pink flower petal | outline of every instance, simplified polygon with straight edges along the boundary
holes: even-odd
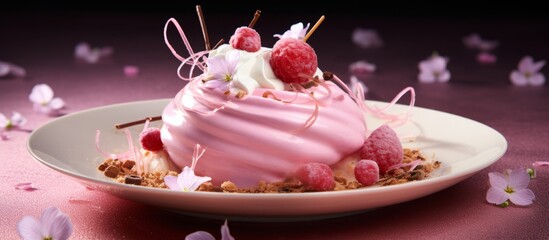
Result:
[[[49,107],[54,110],[59,110],[63,108],[65,104],[64,100],[60,99],[62,98],[55,97],[57,98],[52,99],[49,104]]]
[[[418,63],[418,67],[420,70],[420,72],[432,72],[431,65],[430,66],[430,61],[428,60],[422,60],[424,61],[420,61],[419,65]]]
[[[240,52],[238,51],[229,51],[225,56],[226,61],[227,65],[227,70],[229,74],[233,75],[235,71],[240,58]]]
[[[497,61],[497,57],[493,54],[485,52],[484,52],[477,54],[477,60],[479,63],[488,64],[492,64],[496,62]]]
[[[532,73],[533,72],[539,72],[541,69],[546,63],[545,61],[539,61],[535,63],[531,66]]]
[[[512,84],[516,86],[526,86],[528,83],[528,81],[524,75],[518,71],[513,71],[510,75],[510,79]]]
[[[93,64],[99,62],[100,59],[106,57],[110,56],[113,52],[113,47],[93,48],[86,42],[81,42],[75,47],[74,56],[77,59],[82,60],[88,63]]]
[[[15,185],[15,189],[20,190],[29,191],[33,191],[38,189],[34,187],[32,183],[28,182],[23,182],[25,183],[19,183]]]
[[[376,30],[359,28],[357,28],[353,31],[352,36],[352,41],[358,46],[362,48],[372,48],[379,47],[383,46],[383,42]]]
[[[430,59],[430,67],[431,71],[438,72],[442,72],[446,70],[448,59],[445,58],[440,56],[435,56]]]
[[[10,76],[19,77],[24,77],[26,76],[26,72],[22,67],[6,62],[0,62],[0,77]]]
[[[500,188],[492,187],[490,188],[489,188],[486,195],[486,199],[489,203],[496,204],[498,205],[503,203],[509,199],[509,194],[502,189],[504,188]]]
[[[490,172],[492,173],[488,173],[490,185],[493,187],[497,188],[502,189],[506,188],[508,184],[506,176],[501,173],[497,172]]]
[[[29,216],[24,216],[17,224],[17,230],[22,239],[43,239],[41,228],[41,224],[39,220],[33,217]]]
[[[53,239],[57,239],[64,240],[68,239],[73,232],[73,226],[68,216],[60,212],[59,211],[52,223],[50,230],[50,235],[51,235]]]
[[[529,82],[531,86],[540,86],[544,85],[545,81],[545,76],[543,74],[539,73],[534,75],[529,78]]]
[[[9,140],[10,138],[9,136],[4,133],[0,132],[0,140],[5,141]]]
[[[55,207],[48,207],[48,208],[44,210],[42,214],[41,219],[42,228],[45,229],[51,229],[52,226],[55,221],[56,217],[60,214],[60,211]]]
[[[515,169],[511,173],[510,172],[508,185],[515,190],[525,189],[527,188],[529,184],[531,179],[529,174],[528,173],[525,169]]]
[[[40,221],[32,217],[28,216],[23,217],[17,224],[17,228],[20,235],[23,239],[46,239],[46,237],[53,239],[60,240],[65,240],[69,238],[73,231],[73,227],[71,222],[68,216],[59,210],[55,207],[49,207],[43,211]]]
[[[195,171],[188,167],[184,167],[183,171],[180,173],[177,179],[177,183],[179,187],[179,189],[187,191],[195,191],[201,184],[210,180],[212,179],[209,177],[204,177],[196,176],[194,172]]]
[[[10,71],[13,76],[21,78],[26,76],[26,70],[23,68],[19,66],[11,64],[11,66]]]
[[[376,65],[375,65],[363,60],[349,64],[349,70],[352,74],[357,75],[365,74],[369,73],[373,73],[376,69]]]
[[[8,126],[8,124],[11,124],[11,120],[7,118],[4,114],[0,113],[0,129],[5,128],[9,127]]]
[[[535,194],[529,189],[518,189],[520,190],[516,190],[513,194],[510,195],[510,201],[517,205],[524,206],[532,204],[534,199],[535,199]]]
[[[223,55],[217,55],[215,56],[207,59],[207,65],[208,67],[207,71],[208,75],[212,75],[214,79],[218,79],[219,80],[223,78],[225,73],[226,67],[226,61]]]
[[[11,71],[10,66],[6,63],[0,62],[0,77],[2,77],[7,76],[10,72]]]
[[[221,240],[234,240],[234,237],[230,234],[227,220],[225,220],[225,222],[223,226],[221,228]]]
[[[139,74],[139,70],[140,70],[137,66],[129,65],[125,65],[123,69],[124,75],[127,77],[135,77]]]
[[[11,124],[15,126],[21,126],[25,124],[27,120],[26,118],[22,116],[19,112],[16,112],[14,111],[11,118]]]
[[[522,73],[531,72],[529,73],[534,72],[533,69],[534,62],[532,57],[530,56],[524,56],[520,61],[518,66],[518,70]]]
[[[75,58],[82,58],[86,56],[90,53],[91,48],[89,44],[85,42],[80,42],[82,43],[78,43],[75,48],[75,54],[74,52]]]
[[[228,82],[227,82],[220,80],[209,80],[204,83],[204,87],[211,89],[215,89],[218,88],[222,90],[225,90],[227,88]]]
[[[34,103],[39,104],[46,104],[50,102],[53,99],[54,93],[52,89],[49,85],[45,84],[38,84],[33,87],[31,94],[29,96],[29,100]]]
[[[164,181],[166,185],[167,185],[169,189],[174,190],[181,190],[177,182],[177,176],[167,175],[164,177]]]
[[[288,30],[281,35],[279,34],[274,34],[274,37],[282,38],[286,38],[303,39],[305,36],[310,25],[310,23],[309,22],[305,28],[304,25],[302,22],[294,24],[290,27],[290,30]]]
[[[418,76],[418,78],[419,82],[424,83],[434,83],[436,80],[435,76],[430,72],[421,72]]]
[[[185,237],[185,240],[215,240],[215,237],[209,233],[204,231],[197,231],[190,234]]]
[[[494,49],[499,45],[498,41],[491,41],[483,40],[478,44],[477,48],[482,51],[490,51]]]
[[[538,167],[545,166],[549,166],[549,161],[537,161],[532,164],[532,165],[537,168]]]

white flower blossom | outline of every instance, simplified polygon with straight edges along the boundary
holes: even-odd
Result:
[[[539,72],[546,62],[544,60],[535,62],[531,56],[526,56],[521,59],[518,65],[518,69],[511,72],[510,79],[513,84],[517,86],[524,86],[528,85],[535,86],[542,86],[545,82],[545,76],[540,72]]]

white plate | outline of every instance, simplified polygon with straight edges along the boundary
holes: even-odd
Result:
[[[181,192],[115,183],[97,170],[97,166],[105,159],[95,149],[95,130],[101,130],[100,144],[102,149],[110,151],[127,149],[126,139],[121,130],[115,130],[114,124],[129,122],[151,116],[159,116],[169,99],[155,100],[125,103],[96,108],[60,117],[35,130],[30,136],[27,147],[30,153],[38,162],[75,179],[87,186],[127,199],[161,208],[188,214],[223,218],[266,219],[270,220],[279,219],[291,220],[343,215],[399,203],[423,197],[449,187],[467,178],[497,161],[506,151],[507,143],[504,137],[497,131],[481,123],[448,113],[415,107],[412,118],[413,127],[405,131],[419,131],[420,135],[415,141],[404,143],[404,147],[420,149],[427,156],[442,162],[442,168],[437,170],[433,176],[425,180],[390,186],[365,188],[353,190],[326,192],[284,194],[237,194],[205,192]],[[134,139],[141,129],[142,125],[131,128]],[[408,106],[396,105],[395,110],[404,111]],[[367,101],[367,104],[386,104],[381,102]]]

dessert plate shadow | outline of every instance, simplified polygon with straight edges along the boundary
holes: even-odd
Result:
[[[400,203],[420,198],[447,188],[469,177],[497,161],[507,150],[507,141],[500,133],[488,126],[473,120],[447,113],[419,107],[415,107],[410,123],[395,130],[402,136],[413,136],[415,140],[403,143],[403,147],[418,149],[427,157],[442,162],[442,167],[436,170],[433,175],[424,180],[389,186],[376,186],[352,190],[324,192],[274,194],[268,193],[260,194],[199,192],[182,192],[165,189],[152,188],[118,183],[104,176],[97,168],[104,158],[96,149],[95,142],[96,131],[100,129],[100,148],[112,152],[127,150],[127,141],[123,131],[114,129],[114,125],[160,115],[170,99],[157,99],[104,106],[70,114],[53,120],[32,132],[26,145],[32,157],[40,163],[73,179],[88,187],[108,193],[115,196],[179,213],[195,216],[242,220],[267,221],[298,219],[307,220],[328,217],[336,217]],[[135,140],[143,126],[139,125],[129,128]],[[368,125],[371,130],[382,123],[375,119],[368,119]],[[365,104],[383,106],[388,103],[367,100]],[[409,106],[395,105],[393,111],[406,111]],[[159,120],[151,125],[161,126]]]

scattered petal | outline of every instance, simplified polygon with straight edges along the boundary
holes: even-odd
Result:
[[[58,114],[60,110],[64,107],[65,103],[62,99],[58,97],[54,98],[54,93],[52,89],[49,85],[45,84],[38,84],[33,87],[31,94],[29,95],[29,99],[34,105],[35,110],[46,114],[53,115]]]
[[[22,78],[26,76],[26,71],[21,67],[11,63],[5,62],[0,61],[0,78],[5,77],[11,77],[9,76],[15,77]]]
[[[475,49],[483,51],[490,51],[494,49],[499,45],[498,41],[490,41],[482,39],[479,34],[475,33],[473,33],[463,38],[463,42],[468,48]]]
[[[376,68],[376,65],[373,64],[363,60],[349,64],[349,70],[352,74],[357,75],[359,75],[371,73],[375,72]]]
[[[21,131],[21,127],[26,123],[27,119],[19,113],[14,111],[12,114],[11,118],[7,118],[4,114],[0,113],[0,140],[5,141],[9,140],[11,138],[6,134],[4,132],[4,131],[8,131],[16,129],[20,129]]]
[[[510,76],[510,80],[513,85],[518,86],[540,86],[544,85],[545,81],[545,76],[540,72],[539,72],[546,62],[544,60],[535,62],[531,56],[526,56],[521,59],[518,65],[518,69],[511,72]]]
[[[185,240],[215,240],[215,237],[209,233],[204,231],[197,231],[190,234],[185,237]]]
[[[45,239],[64,240],[68,239],[73,232],[73,227],[72,223],[67,215],[55,207],[50,207],[45,209],[41,216],[40,220],[37,219],[31,216],[26,216],[21,219],[17,224],[17,229],[20,236],[24,239],[30,239],[34,240]]]
[[[221,228],[221,236],[222,236],[221,240],[234,240],[234,238],[230,233],[227,220],[225,220],[225,222],[223,226]]]
[[[28,182],[23,182],[25,183],[19,183],[15,185],[15,189],[20,190],[29,191],[33,191],[38,189],[34,187],[32,183]]]
[[[488,190],[486,196],[486,200],[490,203],[498,205],[502,204],[509,200],[513,203],[520,206],[526,206],[531,204],[535,198],[534,194],[528,187],[530,180],[530,176],[526,169],[520,168],[513,170],[508,169],[503,174],[501,173],[493,172],[489,173],[489,181],[491,186]]]
[[[545,166],[549,166],[549,161],[537,161],[532,164],[535,168]]]
[[[185,240],[215,240],[215,237],[209,233],[204,231],[197,231],[195,232],[190,234],[186,236]],[[221,240],[235,240],[235,239],[230,233],[227,220],[224,221],[226,222],[222,225],[221,230]]]
[[[95,48],[91,48],[89,44],[85,42],[80,42],[82,43],[77,44],[75,48],[74,54],[75,58],[79,60],[83,60],[85,62],[90,64],[94,64],[100,61],[100,59],[108,57],[112,55],[113,51],[112,47]]]
[[[11,118],[7,118],[4,114],[0,113],[0,130],[9,130],[23,126],[27,121],[27,119],[22,115],[18,112],[14,111],[11,116]]]
[[[493,54],[485,52],[482,52],[477,55],[477,60],[479,63],[486,64],[492,64],[496,62],[497,62],[497,56],[496,56]]]
[[[418,80],[423,83],[445,82],[449,81],[451,76],[450,72],[446,69],[449,59],[445,57],[439,56],[438,54],[434,54],[426,60],[421,61],[418,65],[420,72],[418,75]]]
[[[135,77],[139,74],[139,70],[141,70],[136,66],[131,65],[128,65],[124,66],[124,75],[127,77]]]
[[[4,133],[0,132],[0,138],[2,141],[6,141],[10,139],[10,137]]]
[[[310,25],[310,23],[309,22],[305,28],[304,25],[304,24],[300,22],[299,23],[293,24],[290,29],[291,30],[287,30],[284,34],[280,35],[281,34],[274,34],[274,37],[282,38],[286,38],[303,39],[306,35],[308,29]]]
[[[362,48],[372,48],[381,47],[383,46],[383,42],[381,38],[376,30],[359,28],[357,28],[353,31],[352,36],[352,41],[358,46]]]

